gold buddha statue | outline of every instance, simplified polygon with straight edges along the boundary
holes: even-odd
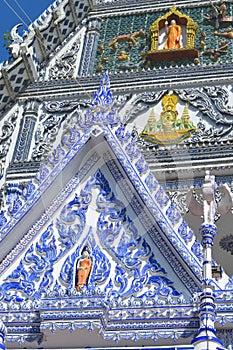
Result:
[[[196,129],[194,125],[190,120],[188,108],[188,104],[185,105],[181,118],[178,118],[177,104],[178,102],[178,96],[174,94],[168,94],[163,97],[162,102],[163,109],[160,115],[160,119],[156,121],[155,108],[153,108],[146,125],[143,130],[140,136],[149,141],[153,143],[166,144],[174,144],[180,142],[184,139],[189,137]]]

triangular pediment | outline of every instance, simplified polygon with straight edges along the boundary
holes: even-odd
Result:
[[[99,329],[102,338],[111,345],[113,341],[138,340],[144,344],[145,339],[153,338],[191,339],[197,327],[196,308],[191,300],[201,289],[203,252],[200,243],[162,187],[153,175],[135,142],[123,124],[120,123],[114,105],[114,100],[109,89],[109,81],[106,71],[99,89],[85,114],[78,109],[71,113],[72,122],[67,133],[63,135],[61,143],[48,158],[35,177],[24,189],[25,203],[20,202],[18,194],[19,184],[11,184],[11,199],[8,211],[11,215],[10,219],[2,212],[1,287],[2,320],[6,322],[6,310],[14,310],[15,315],[8,323],[15,322],[15,317],[22,320],[22,310],[27,317],[27,322],[36,322],[38,329],[32,334],[10,334],[7,340],[14,341],[20,339],[41,342],[46,338],[50,347],[55,340],[48,332],[67,330],[94,330],[92,344],[96,341],[95,329]],[[169,330],[162,330],[164,319],[169,323],[170,317],[178,318],[195,326],[185,329],[181,323],[174,333],[172,322]],[[214,283],[215,289],[221,291],[221,286],[216,279]],[[85,267],[81,264],[84,260],[84,251],[88,256]],[[79,270],[83,271],[87,269],[87,273],[80,277]],[[133,325],[133,332],[125,331]]]
[[[184,222],[181,216],[151,173],[135,145],[127,141],[128,135],[124,135],[123,126],[121,125],[112,128],[96,126],[74,144],[66,154],[60,150],[61,159],[50,158],[48,164],[43,166],[38,174],[37,179],[29,184],[28,188],[31,192],[25,204],[14,214],[14,218],[5,224],[2,229],[4,251],[9,250],[10,254],[6,256],[1,267],[2,273],[18,258],[11,253],[16,249],[21,249],[21,254],[37,240],[47,241],[44,237],[50,237],[49,232],[53,231],[58,233],[56,248],[59,257],[59,251],[66,251],[78,242],[80,251],[84,245],[88,245],[88,237],[98,233],[99,249],[107,249],[118,260],[120,256],[118,249],[124,250],[124,240],[129,239],[130,252],[135,246],[137,240],[147,237],[151,244],[163,243],[163,249],[168,249],[181,268],[182,264],[172,251],[170,244],[175,244],[176,235],[180,232],[179,237],[184,245],[183,249],[190,250],[185,244],[194,239],[193,233]],[[193,285],[189,290],[193,292],[197,287],[201,269],[199,259],[190,251],[190,257],[195,263],[190,273]],[[130,152],[130,158],[126,152],[122,153],[121,142],[126,142],[125,146]],[[137,156],[137,170],[133,165],[133,151]],[[36,248],[30,248],[34,256],[38,253]],[[9,239],[14,231],[15,242]],[[140,230],[136,228],[135,221],[140,225]],[[4,232],[9,232],[9,225],[12,231],[5,236]],[[138,262],[141,253],[138,246]],[[140,179],[141,175],[145,176],[145,180]],[[115,242],[114,235],[119,236]],[[129,261],[135,259],[129,256]],[[38,242],[38,248],[42,244]],[[171,239],[169,244],[169,234]],[[145,242],[146,246],[150,244]]]
[[[191,294],[198,291],[201,274],[201,263],[184,241],[196,243],[193,234],[149,170],[143,159],[120,125],[115,127],[95,126],[72,145],[67,152],[59,151],[61,158],[51,157],[38,174],[37,179],[30,183],[31,192],[26,203],[15,213],[14,218],[3,227],[2,232],[11,232],[3,238],[2,246],[9,251],[0,266],[1,274],[2,311],[9,308],[39,311],[47,319],[41,322],[42,329],[60,328],[61,319],[55,309],[60,302],[67,311],[69,321],[65,326],[81,327],[82,319],[74,324],[69,310],[71,301],[79,307],[85,298],[83,314],[84,319],[98,297],[102,312],[112,310],[108,316],[110,324],[119,312],[120,305],[126,309],[128,314],[136,313],[132,306],[141,309],[145,302],[165,316],[167,312],[163,307],[168,304],[174,305],[172,313],[176,314],[175,305],[183,303],[191,310],[193,306],[189,305]],[[79,289],[74,288],[77,283],[76,267],[85,248],[88,249],[92,267],[86,285]],[[102,331],[106,339],[113,339],[117,335],[111,332],[108,323],[104,324],[98,319],[98,326]],[[150,310],[146,322],[150,320],[154,311]],[[122,327],[129,322],[122,319]],[[131,151],[129,156],[122,146]],[[133,153],[138,154],[134,161]],[[43,336],[39,332],[38,339]],[[137,167],[133,166],[135,160]]]

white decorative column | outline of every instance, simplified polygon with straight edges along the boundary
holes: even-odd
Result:
[[[199,297],[199,309],[200,327],[197,336],[193,339],[192,343],[195,350],[219,350],[225,349],[221,341],[216,337],[215,322],[215,317],[216,313],[215,308],[215,299],[213,291],[212,276],[212,249],[214,237],[217,233],[217,227],[213,224],[207,223],[203,223],[200,228],[200,232],[202,236],[202,243],[204,252],[203,269],[202,292]]]
[[[215,198],[216,188],[215,177],[211,176],[209,172],[206,172],[205,180],[202,189],[203,198],[202,203],[198,202],[191,191],[188,194],[187,198],[189,210],[195,215],[203,215],[203,223],[199,229],[202,237],[202,243],[204,256],[203,263],[203,270],[202,291],[199,297],[199,309],[200,327],[197,335],[192,342],[195,350],[223,350],[225,349],[220,339],[217,339],[215,327],[215,318],[216,314],[215,305],[214,289],[212,271],[212,249],[215,235],[217,234],[217,228],[214,222],[215,215],[217,211],[222,214],[225,214],[232,206],[232,200],[230,192],[225,185],[224,188],[224,195],[218,205],[217,204]]]

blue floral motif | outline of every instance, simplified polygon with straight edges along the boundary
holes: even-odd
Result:
[[[7,219],[5,215],[6,211],[4,210],[3,209],[0,213],[0,228],[4,226],[7,222]]]
[[[77,214],[79,216],[83,216],[82,199],[76,193],[75,196],[73,200],[69,202],[66,206],[64,206],[61,212],[61,218],[66,222],[73,222],[76,218]]]
[[[97,246],[92,248],[92,252],[95,258],[94,263],[93,269],[94,273],[90,275],[90,283],[96,284],[100,284],[106,281],[107,278],[109,277],[111,269],[111,265],[109,260],[100,248],[100,247]]]
[[[135,164],[136,167],[140,174],[140,175],[146,172],[149,168],[149,167],[145,161],[143,157],[140,157],[140,158]]]
[[[131,137],[130,133],[125,131],[125,125],[121,123],[120,123],[115,132],[115,134],[117,138],[120,142],[122,144],[126,143]]]
[[[49,265],[46,263],[46,259],[43,256],[43,254],[41,257],[34,252],[34,247],[32,244],[31,246],[27,251],[24,257],[24,259],[25,263],[29,265],[31,270],[35,276],[35,278],[39,278],[41,273],[44,271],[46,265]]]
[[[74,125],[71,129],[69,134],[68,135],[64,135],[62,139],[62,143],[68,147],[68,148],[72,148],[71,147],[80,137],[80,132],[78,130],[76,125]]]
[[[62,223],[61,221],[57,219],[56,223],[56,227],[57,227],[61,242],[66,248],[67,250],[73,246],[77,241],[77,240],[80,236],[82,230],[79,228],[76,230],[70,226],[67,227],[67,224]]]
[[[193,244],[191,248],[191,251],[196,255],[200,262],[201,261],[203,260],[203,250],[202,246],[197,238],[196,238],[194,243]]]
[[[184,220],[182,220],[182,222],[178,229],[178,231],[179,233],[186,243],[190,241],[192,238],[194,234],[193,231],[192,231]]]
[[[23,299],[22,293],[19,298],[18,294],[13,294],[17,291],[21,291],[24,295],[30,295],[39,296],[47,287],[52,285],[53,280],[53,265],[59,258],[62,254],[57,251],[56,241],[54,235],[52,223],[42,235],[39,242],[34,245],[31,245],[24,257],[16,268],[6,279],[2,286],[2,291],[5,296],[5,300],[11,301],[17,299],[18,301]],[[36,288],[35,281],[40,281],[39,287]]]
[[[88,207],[88,205],[92,197],[88,191],[82,190],[79,197],[76,193],[73,200],[72,200],[66,205],[62,209],[60,215],[60,219],[57,219],[56,223],[56,227],[58,231],[61,243],[65,248],[63,254],[72,247],[74,246],[81,235],[85,227],[86,223],[86,217],[85,213]]]
[[[73,282],[74,278],[73,273],[74,275],[74,267],[75,261],[79,255],[79,250],[75,249],[77,250],[72,254],[67,257],[61,269],[60,274],[60,280],[66,283],[71,287],[73,286]]]
[[[169,201],[169,197],[168,196],[165,192],[161,186],[158,191],[157,191],[155,195],[155,199],[161,207],[162,207],[166,206]]]
[[[132,139],[131,142],[127,144],[127,146],[125,148],[126,151],[128,156],[129,156],[131,160],[135,159],[136,158],[140,155],[140,151],[137,146],[135,142]]]
[[[145,182],[151,192],[155,190],[159,185],[158,182],[151,172],[150,172],[148,176],[146,177]]]
[[[62,252],[58,253],[57,248],[55,236],[54,237],[53,222],[48,228],[42,235],[39,243],[36,243],[36,249],[38,253],[40,253],[42,261],[44,261],[46,265],[53,265],[53,263],[57,260],[61,253]]]
[[[11,183],[7,185],[6,190],[6,203],[8,206],[8,213],[12,216],[14,216],[22,205],[22,200],[20,199],[20,195],[21,197],[23,193],[23,187],[21,184]]]
[[[44,165],[43,164],[40,168],[39,172],[37,173],[35,177],[38,182],[41,183],[43,182],[48,175],[49,173],[49,169]]]
[[[115,274],[115,282],[119,287],[118,291],[112,291],[112,294],[118,295],[122,295],[128,285],[128,276],[125,268],[124,268],[119,264],[117,264]]]
[[[22,292],[26,295],[29,296],[33,295],[35,286],[34,282],[37,275],[33,274],[29,275],[25,268],[22,259],[20,263],[18,266],[5,280],[1,287],[1,293],[2,291],[5,295],[5,300],[9,302],[10,301],[14,300],[16,302],[20,302],[24,299],[19,295],[21,294],[17,294],[17,290]],[[14,290],[12,294],[8,294],[10,290]]]
[[[173,201],[172,203],[171,201],[170,205],[166,211],[166,214],[173,225],[174,225],[181,219],[181,215],[179,211],[177,209]]]
[[[23,191],[23,195],[27,201],[28,200],[32,197],[33,192],[34,192],[36,187],[32,180],[28,182],[27,186]]]
[[[39,285],[38,292],[39,290],[39,294],[46,293],[51,285],[52,285],[54,280],[53,275],[53,268],[51,267],[52,268],[48,268],[45,272],[42,280]]]
[[[54,166],[64,157],[65,153],[65,152],[61,146],[62,145],[58,145],[58,146],[48,158],[48,163],[49,163],[53,166]]]
[[[144,239],[142,239],[133,223],[126,214],[126,209],[120,201],[116,199],[114,195],[110,190],[109,185],[99,170],[98,175],[99,184],[103,186],[100,189],[100,193],[97,199],[97,206],[100,213],[97,224],[99,236],[103,245],[107,247],[107,250],[113,254],[117,258],[119,262],[116,267],[115,282],[120,288],[113,287],[112,293],[126,297],[135,293],[141,293],[145,285],[151,286],[154,294],[164,295],[168,296],[170,294],[176,296],[180,294],[174,289],[173,284],[166,276],[166,272],[155,259],[150,247]],[[129,275],[134,277],[130,283]],[[107,187],[107,191],[102,189]]]

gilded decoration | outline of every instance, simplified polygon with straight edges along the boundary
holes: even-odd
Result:
[[[198,57],[198,51],[194,47],[195,39],[198,27],[198,26],[193,20],[193,19],[177,10],[176,7],[173,6],[171,10],[163,16],[159,17],[150,27],[151,49],[147,52],[146,59],[153,61],[158,61],[162,59],[189,58],[195,59],[194,58]]]
[[[164,144],[174,144],[178,143],[187,138],[196,131],[196,127],[190,119],[188,104],[185,105],[181,118],[179,118],[177,109],[178,97],[174,94],[168,94],[163,97],[162,102],[163,109],[160,115],[160,119],[157,121],[156,116],[155,108],[153,108],[149,117],[147,123],[142,132],[140,136],[148,141],[153,143]]]

